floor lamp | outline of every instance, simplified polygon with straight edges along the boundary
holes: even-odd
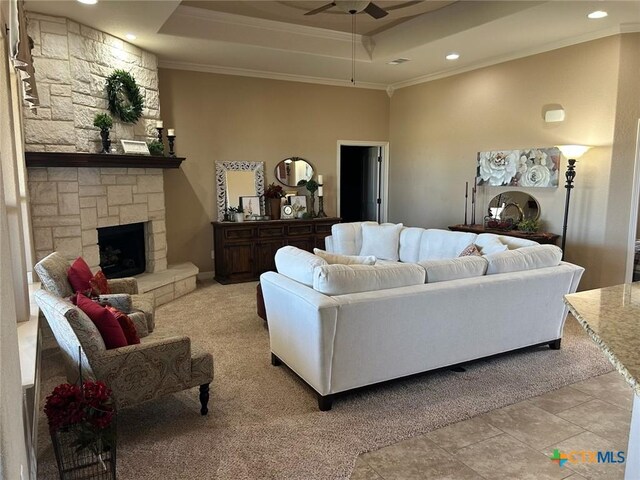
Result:
[[[564,259],[565,251],[566,237],[570,199],[571,190],[574,188],[573,183],[576,174],[575,167],[576,159],[580,158],[590,147],[581,145],[562,145],[558,147],[561,152],[568,160],[567,172],[565,173],[566,181],[565,187],[566,193],[564,214],[561,247],[562,251],[562,259]]]

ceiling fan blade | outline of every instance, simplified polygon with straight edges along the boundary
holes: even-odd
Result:
[[[388,13],[388,12],[374,4],[373,2],[370,2],[364,10],[364,12],[365,12],[371,16],[376,19],[379,19],[384,17],[389,14]]]
[[[318,14],[335,6],[336,6],[336,2],[332,2],[327,4],[304,14],[305,16]]]
[[[402,3],[390,6],[385,9],[389,11],[408,7],[422,3],[423,3],[424,0],[413,0]]]

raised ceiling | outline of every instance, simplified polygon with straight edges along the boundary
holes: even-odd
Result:
[[[135,33],[138,37],[133,43],[158,55],[161,66],[166,67],[341,85],[348,85],[351,77],[351,16],[334,8],[312,16],[303,16],[306,12],[329,2],[321,0],[297,1],[191,1],[164,0],[134,1],[100,0],[96,6],[83,5],[73,0],[26,1],[26,10],[67,17],[124,39],[127,32]],[[389,15],[377,21],[364,13],[357,14],[356,86],[372,88],[400,87],[618,33],[640,31],[640,1],[381,1],[374,2],[389,11]],[[608,11],[608,17],[598,20],[587,19],[587,13],[598,9]],[[453,50],[462,56],[455,62],[445,60],[445,55]],[[409,62],[394,66],[387,63],[398,58],[408,58]]]

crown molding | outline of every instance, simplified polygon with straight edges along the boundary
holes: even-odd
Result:
[[[619,34],[632,33],[640,32],[640,24],[636,23],[630,23],[628,24],[622,24],[614,27],[560,40],[510,54],[498,56],[482,61],[473,63],[463,67],[458,68],[417,77],[408,80],[395,83],[389,86],[395,90],[448,77],[490,66],[562,48]]]
[[[333,86],[382,90],[386,90],[388,86],[386,84],[366,82],[358,82],[354,85],[348,80],[333,79],[329,78],[290,74],[247,69],[232,67],[209,65],[185,62],[165,61],[158,61],[158,68],[194,71],[200,72],[249,77],[317,84]]]
[[[252,27],[274,32],[293,34],[351,43],[352,39],[351,33],[332,30],[264,19],[233,14],[194,7],[180,5],[175,11],[174,15],[179,16],[195,18],[207,20],[212,22],[245,27]],[[356,41],[362,44],[364,36],[356,33]]]

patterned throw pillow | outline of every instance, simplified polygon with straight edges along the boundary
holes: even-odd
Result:
[[[481,256],[481,253],[475,244],[472,243],[463,250],[459,255],[459,257],[470,256]]]
[[[93,296],[94,295],[105,295],[111,293],[108,283],[107,279],[102,270],[98,270],[89,281]]]
[[[106,308],[113,313],[116,319],[122,328],[123,331],[129,345],[139,344],[140,340],[135,325],[129,316],[123,312],[114,307],[107,305]]]

